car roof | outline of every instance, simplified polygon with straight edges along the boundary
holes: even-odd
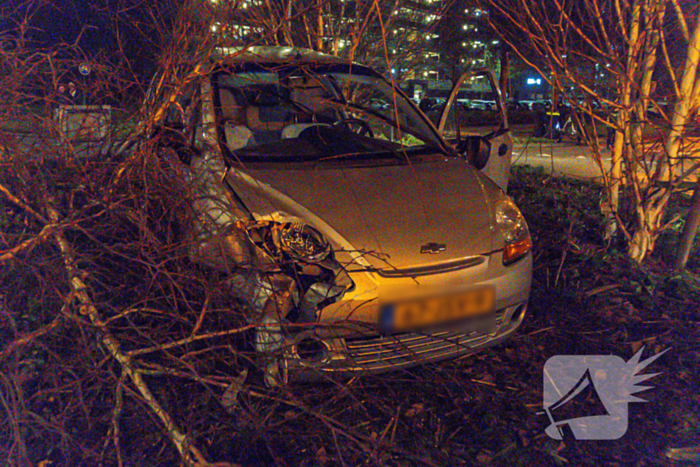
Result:
[[[221,47],[214,50],[210,57],[213,62],[232,65],[250,63],[264,63],[268,64],[279,63],[281,64],[293,62],[303,64],[346,64],[350,62],[333,56],[318,52],[313,50],[295,47],[281,46],[249,46],[245,47]]]

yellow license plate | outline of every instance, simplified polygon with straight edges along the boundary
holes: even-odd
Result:
[[[399,302],[384,307],[381,319],[382,327],[387,330],[400,331],[410,330],[433,325],[443,324],[490,313],[494,310],[494,289],[489,286],[460,293],[441,295]]]

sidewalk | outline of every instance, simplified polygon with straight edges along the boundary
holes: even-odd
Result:
[[[588,146],[578,146],[574,144],[551,142],[553,143],[533,143],[525,145],[513,145],[512,165],[528,165],[536,167],[542,167],[547,173],[579,179],[594,180],[601,180],[602,176],[598,164],[592,159]],[[609,151],[603,149],[603,161],[608,163],[608,169],[610,162]]]
[[[549,174],[579,179],[602,181],[601,169],[594,159],[588,146],[580,146],[573,143],[557,143],[552,141],[545,143],[518,144],[513,146],[512,165],[528,165],[536,167],[542,167]],[[692,167],[695,163],[700,161],[700,139],[696,141],[691,141],[686,148],[686,153],[695,154],[694,158],[686,156],[674,169],[674,173],[679,176]],[[611,151],[604,147],[599,147],[602,158],[603,168],[609,172],[612,164]],[[653,171],[653,166],[645,169],[644,165],[640,165],[640,181],[646,180],[646,170]],[[688,177],[683,183],[696,183],[700,169]]]

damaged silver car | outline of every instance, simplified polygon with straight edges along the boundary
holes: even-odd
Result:
[[[186,70],[160,115],[164,127],[177,133],[175,148],[197,194],[196,243],[191,247],[190,258],[226,273],[231,290],[246,304],[249,323],[255,327],[254,347],[267,384],[389,371],[463,355],[510,337],[525,317],[532,275],[531,240],[526,221],[506,193],[512,143],[500,94],[487,70],[463,75],[447,101],[437,127],[392,83],[370,68],[307,50],[277,47],[220,50],[210,61]],[[494,102],[491,107],[465,105],[469,100]]]

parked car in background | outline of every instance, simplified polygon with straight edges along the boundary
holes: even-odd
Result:
[[[516,101],[510,100],[512,101],[507,102],[506,107],[508,112],[520,112],[529,110],[529,107],[522,102],[520,101]]]
[[[446,98],[438,97],[425,97],[420,101],[419,106],[420,110],[427,113],[430,112],[435,112],[439,113],[446,102]]]
[[[220,50],[208,63],[196,63],[177,86],[153,90],[149,97],[162,105],[158,126],[170,134],[177,165],[189,174],[200,222],[190,227],[196,239],[189,252],[191,259],[226,275],[226,285],[245,302],[259,364],[269,386],[297,380],[388,371],[462,355],[500,342],[513,335],[525,318],[532,274],[531,239],[525,219],[506,192],[512,145],[505,110],[491,74],[483,70],[463,76],[445,103],[437,127],[401,91],[372,69],[308,50],[277,47]],[[466,109],[455,105],[458,93],[466,88],[489,102],[488,109]],[[168,78],[153,81],[168,84]]]

